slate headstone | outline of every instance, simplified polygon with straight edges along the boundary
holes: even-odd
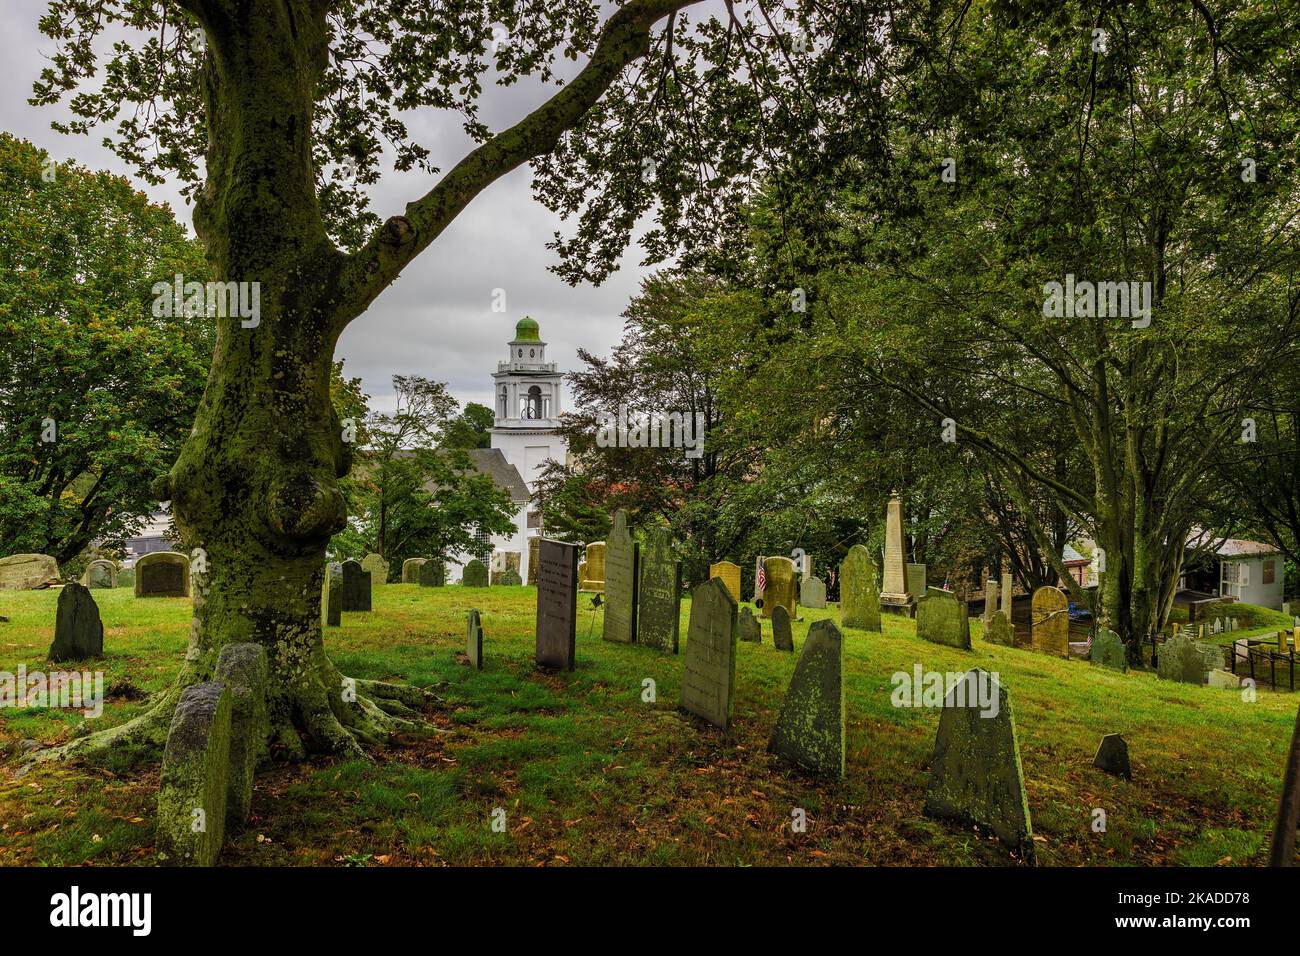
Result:
[[[656,527],[648,530],[640,554],[639,608],[637,613],[638,643],[665,651],[678,652],[680,626],[681,566],[674,553],[671,532],[666,528]]]
[[[464,565],[462,572],[462,585],[468,587],[489,587],[489,574],[487,566],[481,561],[477,559],[472,559]]]
[[[48,659],[55,662],[82,660],[103,656],[103,626],[97,605],[88,588],[79,583],[71,582],[64,586],[58,598],[54,638],[48,654]]]
[[[840,617],[843,626],[879,632],[881,628],[880,588],[876,566],[867,548],[861,545],[853,545],[840,568]]]
[[[1130,780],[1132,776],[1128,747],[1127,743],[1121,734],[1107,734],[1103,738],[1094,757],[1093,766],[1107,773]]]
[[[797,590],[796,567],[794,561],[787,557],[776,556],[764,558],[763,563],[765,578],[762,613],[763,618],[771,618],[775,607],[784,606],[792,620],[797,617]]]
[[[640,551],[628,528],[626,511],[619,509],[614,516],[613,525],[603,550],[605,607],[603,625],[603,640],[629,644],[635,642],[637,631],[639,569]],[[593,573],[590,564],[592,557],[588,549],[589,574]]]
[[[360,563],[354,560],[343,561],[341,568],[342,590],[341,612],[368,612],[372,610],[372,586],[371,573],[362,569]]]
[[[225,686],[231,697],[231,721],[226,809],[227,826],[233,830],[248,822],[256,766],[266,752],[269,734],[268,691],[268,670],[265,648],[253,643],[236,643],[224,645],[219,653],[213,679]]]
[[[843,670],[843,643],[840,631],[832,621],[825,619],[813,622],[799,658],[768,748],[770,752],[815,773],[842,778],[845,772],[846,754]]]
[[[726,731],[730,726],[734,691],[737,630],[737,606],[724,582],[716,576],[693,589],[682,680],[681,707]]]
[[[178,552],[164,551],[145,554],[136,560],[135,567],[134,595],[138,598],[163,597],[187,597],[190,592],[190,557]]]
[[[740,608],[737,618],[737,625],[738,637],[740,641],[756,643],[761,643],[761,625],[759,620],[748,606]]]
[[[539,549],[535,661],[539,666],[552,669],[573,671],[575,665],[575,648],[578,582],[577,569],[582,548],[578,545],[543,539]]]
[[[799,593],[799,604],[805,607],[815,609],[824,609],[827,605],[825,583],[815,576],[808,576],[801,581]]]
[[[1001,610],[993,611],[984,634],[984,639],[987,643],[1010,647],[1014,647],[1014,627],[1008,614]]]
[[[794,646],[791,620],[789,614],[783,605],[777,605],[772,614],[772,626],[774,647],[778,650],[792,652],[794,651]]]
[[[30,553],[22,553],[0,558],[0,590],[21,590],[38,589],[56,584],[59,580],[59,572],[56,560],[49,555]]]
[[[472,667],[479,670],[483,669],[483,629],[481,623],[479,610],[473,609],[468,612],[467,619],[467,645],[466,654]]]
[[[179,866],[213,866],[222,848],[227,810],[232,708],[231,696],[222,683],[216,681],[192,685],[184,690],[174,710],[161,767],[155,842],[159,864]]]
[[[741,574],[739,566],[729,561],[721,561],[710,565],[709,578],[717,577],[722,579],[734,601],[739,604],[741,600]]]
[[[1065,594],[1058,588],[1044,585],[1035,591],[1032,598],[1031,623],[1031,642],[1034,649],[1040,652],[1060,657],[1068,657],[1068,640],[1069,632],[1068,601]]]
[[[322,624],[327,627],[337,627],[341,625],[341,619],[343,588],[342,573],[341,567],[326,563],[324,574],[322,600]]]
[[[970,650],[971,642],[967,603],[959,601],[949,593],[938,591],[919,598],[916,607],[916,635],[930,642]]]
[[[1100,628],[1094,637],[1090,654],[1091,663],[1122,671],[1127,671],[1127,655],[1125,645],[1117,633],[1107,628]]]

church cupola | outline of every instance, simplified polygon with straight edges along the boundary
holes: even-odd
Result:
[[[501,449],[508,462],[515,465],[531,490],[536,479],[537,471],[547,459],[566,462],[566,443],[558,433],[561,413],[562,375],[555,363],[546,362],[545,342],[541,340],[539,323],[526,316],[517,323],[514,337],[509,343],[508,360],[499,363],[494,374],[495,422],[492,431],[492,447]]]

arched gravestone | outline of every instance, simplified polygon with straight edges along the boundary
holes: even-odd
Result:
[[[477,559],[472,559],[464,565],[462,572],[462,585],[468,587],[489,587],[489,574],[487,566],[481,561]]]
[[[754,643],[761,643],[761,624],[749,607],[740,607],[737,619],[737,628],[739,640]]]
[[[87,588],[94,589],[113,588],[117,587],[118,571],[116,564],[110,560],[102,559],[97,559],[90,562],[82,576],[80,583]]]
[[[729,561],[721,561],[711,565],[709,571],[709,578],[716,577],[722,580],[735,602],[739,604],[741,600],[741,577],[740,568],[735,564]]]
[[[734,691],[737,630],[737,605],[721,578],[712,578],[693,589],[682,683],[681,708],[725,730],[730,726]]]
[[[762,617],[771,618],[774,608],[778,605],[785,606],[792,620],[797,616],[797,594],[796,569],[793,560],[780,556],[764,558],[763,566],[766,580],[763,596]]]
[[[637,633],[637,622],[639,571],[639,546],[628,529],[626,512],[620,508],[615,514],[613,525],[603,551],[605,608],[603,626],[603,640],[633,644]],[[595,573],[591,567],[592,553],[589,546],[588,553],[588,575]]]
[[[640,557],[639,607],[637,613],[638,643],[677,654],[679,645],[681,584],[680,563],[674,554],[671,532],[666,528],[655,527],[648,530]]]
[[[535,661],[539,667],[574,671],[578,584],[577,569],[581,549],[579,545],[543,539],[539,549]]]
[[[845,772],[845,723],[843,669],[843,643],[840,631],[832,621],[823,619],[812,624],[781,708],[781,712],[768,748],[770,752],[816,773],[842,778]]]
[[[0,558],[0,590],[23,590],[43,588],[57,583],[59,579],[59,572],[56,560],[50,556],[41,554],[23,553]]]
[[[370,573],[372,587],[378,587],[387,584],[389,569],[388,563],[378,553],[369,553],[362,559],[361,564],[362,569]]]
[[[135,571],[134,596],[138,598],[159,597],[185,597],[190,595],[190,560],[188,556],[177,552],[164,551],[145,554],[136,560]]]
[[[1002,646],[1014,647],[1014,627],[1007,612],[998,609],[992,615],[988,622],[984,635],[985,642]]]
[[[98,608],[88,588],[78,583],[72,582],[64,586],[58,598],[54,639],[48,654],[48,659],[57,662],[87,659],[103,655],[103,627]]]
[[[446,565],[441,559],[431,558],[425,560],[416,570],[416,581],[420,587],[440,587],[445,586],[446,578]]]
[[[402,565],[401,580],[403,584],[414,584],[418,583],[418,569],[429,559],[423,558],[407,558]]]
[[[799,604],[807,608],[822,609],[827,607],[826,594],[826,584],[813,575],[803,579],[800,585],[799,596]]]
[[[958,601],[953,595],[940,591],[919,598],[916,607],[916,631],[918,636],[930,642],[970,650],[971,644],[967,603]]]
[[[777,605],[773,611],[772,618],[773,644],[777,650],[793,652],[794,648],[791,619],[784,605]]]
[[[1068,642],[1069,630],[1068,601],[1065,594],[1058,588],[1044,585],[1035,591],[1032,598],[1031,625],[1031,642],[1034,650],[1060,657],[1068,657]]]
[[[880,593],[877,568],[867,548],[861,545],[853,545],[840,567],[840,617],[843,626],[879,632],[881,627]]]
[[[582,563],[584,576],[580,583],[580,590],[592,592],[601,592],[605,590],[606,563],[606,542],[594,542],[586,545],[584,557]]]
[[[1121,639],[1112,629],[1100,628],[1094,637],[1090,653],[1090,659],[1092,663],[1122,671],[1127,671],[1127,660],[1126,649]]]
[[[370,572],[363,570],[359,562],[351,559],[342,563],[341,569],[342,587],[342,597],[341,608],[342,612],[369,612],[372,608],[372,580]]]
[[[1161,679],[1197,684],[1206,684],[1212,671],[1223,667],[1223,650],[1218,646],[1194,641],[1183,633],[1166,640],[1158,650],[1157,676]]]

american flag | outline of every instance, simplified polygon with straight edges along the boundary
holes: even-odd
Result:
[[[763,563],[763,559],[761,556],[756,559],[756,566],[755,589],[756,595],[761,595],[765,590],[766,579]]]

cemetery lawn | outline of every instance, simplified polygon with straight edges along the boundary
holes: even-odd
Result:
[[[997,841],[921,814],[938,711],[891,706],[894,671],[987,669],[998,672],[1012,699],[1039,861],[1048,865],[1235,865],[1264,863],[1298,697],[1262,690],[1253,704],[1234,691],[1160,682],[1150,673],[1123,673],[982,643],[975,619],[973,652],[920,642],[910,621],[886,616],[884,635],[846,630],[847,780],[827,783],[786,767],[765,752],[796,657],[773,649],[770,622],[763,622],[763,645],[739,644],[734,729],[729,737],[677,711],[683,657],[601,641],[600,612],[580,611],[576,673],[541,675],[532,666],[535,590],[527,587],[376,587],[372,614],[349,614],[325,636],[327,649],[347,675],[436,685],[447,706],[428,712],[435,732],[376,753],[376,760],[273,765],[259,772],[249,828],[227,837],[224,865],[716,865],[1007,865],[1014,862]],[[77,711],[0,711],[0,865],[152,864],[157,767],[136,769],[41,765],[15,780],[24,738],[56,744],[83,720]],[[134,599],[129,588],[93,591],[105,623],[105,684],[111,689],[99,727],[125,721],[172,681],[185,651],[190,619],[189,599]],[[0,670],[42,669],[53,629],[57,591],[0,593]],[[1113,779],[1090,766],[1097,744],[1109,732],[1122,732],[1129,742],[1135,782]],[[482,611],[486,665],[480,673],[462,663],[467,608]],[[797,652],[812,620],[839,615],[803,608],[793,628]],[[806,810],[807,832],[791,832],[792,809]],[[1106,833],[1092,833],[1093,808],[1106,810]],[[492,832],[493,809],[504,808],[508,833]],[[642,702],[645,679],[656,681],[657,702]],[[681,611],[684,655],[689,599]]]

